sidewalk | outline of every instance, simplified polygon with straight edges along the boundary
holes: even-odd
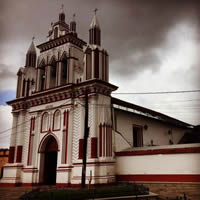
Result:
[[[19,200],[19,197],[23,195],[25,192],[29,192],[33,189],[35,189],[38,187],[0,187],[0,200]]]

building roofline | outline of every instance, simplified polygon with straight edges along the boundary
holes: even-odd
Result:
[[[160,121],[165,122],[178,126],[188,128],[193,128],[194,126],[185,122],[182,121],[169,116],[164,114],[147,108],[134,104],[121,100],[117,98],[112,97],[111,101],[113,105],[114,104],[128,108],[135,110],[141,113],[137,113],[135,114],[145,116],[146,113],[146,117],[155,119]],[[127,110],[122,110],[128,112],[130,112]],[[144,114],[141,114],[142,113]]]
[[[38,91],[27,97],[16,98],[16,99],[6,102],[8,105],[12,105],[14,103],[23,102],[23,101],[32,99],[40,97],[42,95],[49,95],[57,92],[61,92],[72,89],[76,89],[81,87],[85,88],[95,84],[96,85],[102,85],[107,87],[110,88],[111,91],[115,91],[118,87],[102,80],[98,79],[95,78],[95,79],[86,80],[86,81],[80,83],[74,84],[75,83],[70,83],[66,85],[62,86],[60,86],[53,88],[45,89],[47,90]]]

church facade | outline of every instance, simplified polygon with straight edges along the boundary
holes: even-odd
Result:
[[[59,21],[53,24],[48,35],[48,41],[38,46],[40,53],[37,59],[34,43],[32,42],[26,56],[26,62],[25,67],[20,68],[18,72],[17,94],[15,100],[9,102],[13,109],[13,128],[11,138],[9,158],[10,167],[5,168],[3,180],[12,183],[16,183],[76,184],[80,184],[82,166],[83,150],[85,99],[85,92],[87,88],[89,99],[89,117],[88,122],[90,126],[87,152],[89,165],[87,171],[92,174],[94,183],[114,182],[114,167],[112,147],[111,112],[111,92],[117,89],[117,87],[109,83],[109,64],[107,51],[101,47],[101,30],[96,15],[94,17],[90,26],[89,35],[89,44],[80,39],[76,31],[76,23],[73,19],[69,26],[65,21],[65,15],[62,10],[59,15]],[[98,133],[101,126],[101,134],[100,139]],[[100,150],[97,150],[97,145],[100,144]],[[107,139],[106,144],[101,141]]]
[[[89,108],[88,119],[89,133],[87,151],[86,183],[97,184],[107,184],[115,182],[118,176],[125,182],[123,174],[128,175],[120,167],[121,152],[125,149],[132,147],[141,149],[144,146],[167,145],[178,144],[186,132],[191,132],[192,126],[180,121],[148,109],[131,104],[122,101],[111,97],[111,93],[118,87],[109,83],[109,56],[107,52],[101,45],[101,29],[95,12],[93,19],[89,29],[89,44],[80,39],[76,30],[76,23],[74,18],[68,25],[65,21],[65,15],[62,9],[59,15],[59,20],[53,24],[48,33],[47,41],[37,46],[40,51],[38,58],[33,40],[26,55],[25,67],[21,67],[17,73],[18,79],[16,97],[17,98],[7,103],[12,106],[13,121],[9,153],[9,162],[5,165],[3,176],[0,183],[14,185],[55,184],[59,186],[66,186],[81,185],[81,179],[83,155],[85,108],[85,95],[87,90]],[[136,174],[140,172],[133,172]]]

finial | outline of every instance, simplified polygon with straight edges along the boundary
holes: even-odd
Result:
[[[73,21],[75,21],[76,14],[74,12],[73,17]]]
[[[53,27],[53,24],[55,23],[51,22],[51,26]]]
[[[96,7],[94,10],[95,16],[96,14],[96,13],[98,10]]]
[[[33,35],[32,40],[34,43],[35,37],[35,36]]]
[[[64,13],[64,4],[62,4],[61,7],[61,13]]]

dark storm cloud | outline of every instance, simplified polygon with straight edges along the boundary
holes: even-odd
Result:
[[[16,74],[12,72],[8,69],[10,69],[10,66],[4,64],[0,64],[0,80],[2,80],[9,79],[7,80],[12,79],[16,79]]]
[[[25,41],[29,44],[33,33],[36,37],[36,43],[44,42],[51,22],[57,20],[60,6],[63,2],[65,5],[66,21],[69,22],[74,11],[77,16],[77,28],[79,36],[88,42],[88,29],[93,15],[92,11],[96,6],[99,10],[98,15],[102,32],[102,46],[106,48],[110,56],[110,62],[112,67],[111,71],[113,75],[134,76],[142,72],[147,69],[151,70],[155,72],[160,69],[162,58],[153,50],[166,48],[166,37],[169,30],[173,28],[176,24],[180,23],[184,20],[199,26],[200,12],[199,0],[152,0],[118,0],[108,1],[104,0],[100,1],[84,0],[86,1],[70,0],[69,1],[63,0],[33,0],[7,0],[4,1],[0,15],[1,24],[3,25],[3,30],[0,37],[1,44],[12,42],[14,46],[16,41]]]
[[[166,43],[166,37],[170,29],[171,29],[177,24],[186,21],[198,27],[200,18],[199,13],[200,6],[198,1],[156,1],[153,0],[149,1],[133,1],[128,4],[124,4],[114,5],[113,12],[110,13],[112,23],[109,28],[109,33],[104,44],[110,43],[109,48],[111,56],[111,64],[115,64],[117,59],[119,64],[122,66],[117,66],[117,70],[112,69],[112,72],[123,76],[130,76],[141,72],[146,69],[149,69],[154,71],[158,70],[161,65],[162,57],[157,55],[154,51],[154,49],[160,49],[167,48]],[[119,10],[127,10],[123,14]],[[124,65],[129,68],[124,71]],[[138,53],[141,57],[137,58]],[[129,62],[129,66],[125,64]]]

